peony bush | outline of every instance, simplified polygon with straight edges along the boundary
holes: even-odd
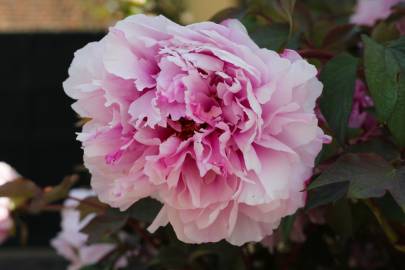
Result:
[[[8,236],[13,225],[11,217],[57,210],[62,212],[61,231],[50,243],[69,263],[68,269],[345,269],[402,269],[405,249],[405,73],[404,2],[399,0],[329,1],[305,0],[267,1],[241,1],[239,6],[221,11],[209,21],[182,25],[162,15],[139,14],[126,17],[110,27],[102,39],[88,44],[76,52],[63,85],[65,93],[74,100],[72,107],[84,124],[76,137],[82,144],[84,165],[90,178],[90,191],[81,171],[67,177],[58,186],[41,188],[30,180],[21,177],[0,187],[0,195],[9,203],[0,231]]]
[[[143,197],[152,196],[163,203],[162,209],[149,229],[153,231],[169,222],[173,227],[179,240],[189,243],[216,242],[224,239],[237,245],[262,239],[278,226],[282,217],[292,214],[305,204],[305,181],[310,178],[315,158],[327,138],[318,126],[314,110],[316,100],[323,88],[316,76],[317,70],[294,51],[286,50],[280,55],[274,51],[259,48],[249,37],[244,27],[237,20],[226,20],[222,24],[199,23],[185,27],[176,24],[163,17],[151,17],[136,15],[117,23],[100,42],[90,44],[77,52],[64,85],[67,95],[79,100],[72,106],[80,116],[90,118],[79,137],[83,144],[85,165],[92,175],[91,184],[101,201],[124,210]]]

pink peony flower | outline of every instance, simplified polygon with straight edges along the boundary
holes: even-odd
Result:
[[[67,259],[70,263],[68,270],[78,270],[85,266],[96,264],[101,259],[115,248],[115,244],[105,243],[87,245],[86,243],[88,236],[80,231],[83,228],[95,217],[95,214],[90,214],[80,221],[80,212],[74,208],[80,203],[75,200],[69,199],[64,202],[66,207],[62,212],[62,222],[61,224],[62,230],[55,238],[51,240],[51,244],[61,256]],[[70,192],[71,196],[81,200],[94,195],[94,192],[86,189],[75,189]],[[126,266],[126,258],[121,258],[117,263],[116,268],[121,268]]]
[[[360,128],[362,127],[367,130],[376,123],[375,119],[367,110],[374,106],[373,102],[371,98],[368,94],[366,85],[361,80],[357,79],[355,85],[355,90],[353,98],[352,111],[349,120],[349,127],[354,128]]]
[[[244,27],[237,20],[227,20],[220,24],[205,22],[184,26],[178,25],[162,16],[154,17],[135,15],[117,23],[101,41],[92,43],[77,51],[69,71],[69,77],[64,83],[65,92],[77,101],[72,107],[83,117],[91,118],[78,137],[84,147],[84,161],[92,176],[92,186],[102,201],[112,206],[125,210],[140,198],[151,196],[161,201],[164,206],[149,229],[154,232],[159,226],[171,224],[180,240],[189,243],[215,242],[224,239],[236,245],[251,241],[259,241],[278,227],[281,218],[294,212],[305,204],[304,182],[311,177],[315,159],[326,137],[319,127],[314,111],[315,102],[322,90],[322,85],[316,77],[317,69],[293,51],[287,50],[281,55],[273,51],[259,48],[249,37]]]
[[[386,19],[391,13],[391,8],[397,4],[405,0],[358,0],[357,6],[355,12],[350,19],[351,23],[369,26],[374,26],[375,22],[381,19]]]
[[[10,199],[5,197],[0,197],[0,243],[3,243],[9,236],[14,224],[13,220],[10,213],[11,203]],[[0,162],[0,186],[15,179],[19,177],[18,173],[10,166],[4,162]]]

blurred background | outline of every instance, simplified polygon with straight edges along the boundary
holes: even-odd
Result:
[[[88,0],[0,0],[0,77],[1,81],[0,100],[0,160],[9,163],[23,176],[32,180],[42,187],[57,185],[66,175],[81,174],[79,185],[88,185],[90,177],[82,167],[82,151],[75,135],[80,129],[80,120],[70,107],[73,101],[66,96],[62,87],[75,51],[92,41],[100,40],[105,34],[109,26],[131,14],[162,14],[181,25],[208,20],[221,11],[215,18],[236,17],[241,18],[249,33],[259,46],[275,50],[285,47],[297,49],[302,41],[309,48],[326,48],[329,54],[346,50],[358,55],[360,35],[365,30],[355,26],[345,25],[353,11],[355,0],[297,0],[297,8],[301,10],[295,14],[293,27],[289,26],[293,19],[271,5],[275,2],[281,3],[286,0]],[[298,269],[329,269],[322,266],[333,262],[339,264],[341,260],[347,260],[352,269],[359,269],[356,264],[369,265],[371,270],[395,268],[382,268],[377,265],[395,265],[403,260],[403,255],[392,249],[386,249],[387,241],[374,217],[362,208],[353,208],[353,214],[366,213],[358,216],[358,224],[352,221],[352,211],[346,201],[327,213],[330,224],[337,225],[314,230],[316,224],[308,225],[312,236],[304,243],[289,247],[283,239],[277,247],[281,251],[278,256],[268,257],[268,250],[263,248],[255,255],[268,258],[262,268],[280,260],[287,270],[290,262],[297,262]],[[0,248],[0,270],[66,269],[67,263],[50,248],[49,241],[60,231],[60,212],[48,212],[37,216],[20,214],[14,217],[16,228],[15,237],[10,237]],[[378,27],[365,29],[371,36],[388,40],[399,31],[395,21],[389,23],[381,22]],[[385,209],[393,216],[403,214],[393,200]],[[360,233],[356,240],[348,243],[349,235],[353,235],[355,226]],[[238,258],[220,248],[220,253],[238,263]],[[174,255],[184,260],[183,254],[175,249],[167,257]],[[325,59],[312,59],[312,63],[322,67]],[[325,153],[337,153],[336,143]],[[239,9],[225,9],[229,7],[239,7]],[[380,236],[374,240],[374,235]]]
[[[235,0],[62,0],[0,0],[0,75],[1,79],[0,108],[1,131],[0,136],[0,159],[14,166],[20,174],[35,181],[41,186],[54,185],[60,182],[64,176],[76,172],[82,161],[82,152],[79,144],[75,141],[78,119],[70,108],[72,101],[63,93],[62,82],[67,78],[67,71],[75,51],[91,41],[99,40],[110,25],[128,15],[137,13],[162,14],[180,23],[185,24],[209,19],[214,14],[221,9],[237,4]],[[13,252],[7,252],[14,247],[20,249],[20,241],[26,242],[26,247],[49,247],[49,240],[57,234],[60,222],[59,213],[50,213],[45,216],[20,218],[18,228],[30,228],[21,235],[29,235],[23,239],[13,238],[0,247],[0,269],[7,269],[1,263],[6,256],[9,262],[13,260]],[[47,264],[52,264],[48,257],[48,253],[37,250],[36,259],[45,255]],[[28,258],[33,254],[31,249],[24,261],[29,265],[33,265]],[[13,261],[21,261],[22,252]],[[49,268],[49,265],[40,265],[38,269]]]
[[[141,13],[159,14],[163,14],[172,19],[185,24],[209,19],[218,11],[227,7],[234,6],[238,0],[206,0],[202,1],[194,0],[0,0],[0,31],[9,33],[12,32],[27,32],[31,33],[40,32],[84,32],[103,31],[117,20],[131,14]]]

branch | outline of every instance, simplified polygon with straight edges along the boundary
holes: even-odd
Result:
[[[302,57],[307,58],[315,58],[319,59],[328,60],[334,57],[335,56],[334,53],[327,51],[316,49],[302,49],[304,50],[299,50],[298,52]]]

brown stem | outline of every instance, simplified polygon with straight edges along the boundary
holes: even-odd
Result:
[[[385,233],[389,241],[390,241],[395,247],[398,240],[399,240],[399,236],[398,235],[383,215],[381,211],[376,205],[373,201],[372,199],[366,199],[364,201],[374,215],[380,225],[382,229]]]
[[[297,52],[303,57],[306,58],[315,58],[319,59],[328,60],[334,57],[334,55],[332,52],[316,49],[304,49]]]

